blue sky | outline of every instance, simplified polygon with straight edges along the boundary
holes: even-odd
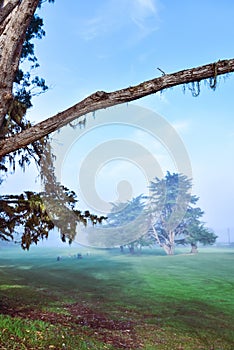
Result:
[[[28,113],[35,122],[46,118],[74,104],[96,90],[111,91],[132,85],[161,75],[157,67],[168,73],[216,61],[222,59],[234,57],[233,39],[234,35],[233,19],[234,11],[234,2],[230,0],[218,1],[205,0],[189,1],[181,0],[176,1],[162,0],[101,0],[71,1],[67,2],[56,0],[54,5],[44,4],[40,14],[44,19],[46,38],[36,43],[36,52],[40,65],[38,73],[45,78],[50,88],[49,92],[34,99],[34,106]],[[134,104],[151,110],[163,117],[176,130],[188,153],[192,167],[193,181],[193,193],[200,197],[199,205],[205,212],[204,218],[209,226],[217,230],[233,227],[234,169],[233,153],[234,145],[234,75],[220,80],[215,92],[203,85],[200,95],[194,99],[188,89],[184,95],[181,86],[134,102]],[[119,138],[123,136],[133,141],[133,131],[127,130],[123,131],[120,126],[116,129],[99,128],[94,135],[89,134],[82,147],[77,146],[77,153],[81,147],[83,157],[97,144],[114,137]],[[30,171],[22,176],[20,171],[8,178],[7,182],[2,186],[5,191],[20,191],[30,188],[40,189],[39,181],[35,184],[34,170]],[[115,198],[109,176],[108,191],[103,191],[97,180],[97,192],[107,201]],[[142,143],[150,150],[150,137],[146,135],[141,137]],[[77,177],[73,181],[73,176],[66,175],[66,180],[76,187]],[[98,176],[105,177],[111,164],[107,164],[106,174],[103,167]],[[70,152],[70,163],[77,162],[77,158]],[[134,178],[141,177],[138,167]],[[116,168],[125,167],[121,159],[122,164],[115,164]],[[121,181],[120,176],[116,175],[115,182]],[[162,157],[157,160],[162,163],[164,158],[160,152]],[[122,173],[128,173],[126,168]]]

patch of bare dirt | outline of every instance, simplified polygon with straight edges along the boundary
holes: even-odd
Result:
[[[34,320],[39,320],[53,324],[58,324],[71,329],[75,332],[79,326],[79,332],[82,325],[85,332],[106,344],[110,344],[117,349],[141,349],[143,345],[137,337],[134,328],[134,324],[132,321],[111,319],[106,315],[98,311],[95,311],[90,308],[79,303],[72,304],[68,304],[64,305],[64,313],[59,313],[26,308],[12,308],[6,304],[1,304],[0,313],[9,315],[13,317],[19,317]]]

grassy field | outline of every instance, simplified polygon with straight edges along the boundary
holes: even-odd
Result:
[[[145,250],[141,256],[132,256],[115,251],[91,250],[90,255],[86,255],[88,249],[75,247],[65,248],[33,248],[28,252],[21,251],[17,248],[0,248],[0,349],[72,349],[76,350],[97,349],[166,349],[171,350],[194,349],[215,350],[234,349],[234,249],[201,249],[198,255],[178,254],[174,256],[164,256],[161,250]],[[77,259],[73,256],[78,253],[83,253],[83,259]],[[59,261],[55,258],[59,255],[63,258]]]

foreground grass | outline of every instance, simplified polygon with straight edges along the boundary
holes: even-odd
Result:
[[[234,281],[233,264],[234,250],[203,249],[198,255],[178,255],[170,257],[157,255],[157,251],[148,251],[140,256],[131,256],[110,251],[92,251],[90,256],[86,256],[84,251],[84,258],[80,260],[68,256],[77,253],[77,248],[62,250],[33,248],[29,253],[13,250],[0,249],[0,309],[4,314],[0,315],[0,349],[121,349],[188,349],[221,350],[234,348],[234,297],[233,293]],[[57,254],[65,257],[60,261],[56,261]],[[121,327],[116,323],[121,321]],[[22,319],[26,316],[27,320]]]
[[[11,317],[0,315],[1,338],[0,349],[10,349],[14,350],[23,349],[70,349],[77,349],[81,350],[92,349],[113,349],[109,346],[104,347],[102,343],[94,339],[90,339],[90,337],[81,330],[78,337],[70,328],[64,328],[40,321],[30,321],[19,318],[12,319]]]

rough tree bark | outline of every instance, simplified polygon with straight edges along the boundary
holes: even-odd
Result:
[[[129,102],[157,92],[177,85],[200,81],[209,78],[214,78],[214,83],[218,75],[234,72],[234,59],[220,61],[195,68],[184,70],[170,74],[166,74],[158,78],[143,82],[138,85],[112,92],[98,91],[66,110],[57,114],[30,128],[19,133],[14,136],[5,138],[0,141],[0,158],[35,141],[40,139],[67,124],[77,118],[94,111],[123,103]],[[38,5],[39,0],[23,0],[19,1],[15,0],[0,0],[0,127],[7,112],[12,99],[12,89],[14,79],[19,63],[22,46],[27,28],[34,13]]]
[[[211,78],[234,71],[234,59],[224,60],[195,68],[184,70],[147,81],[134,86],[108,93],[103,91],[98,91],[71,107],[64,111],[59,113],[52,117],[47,119],[12,137],[6,138],[0,142],[0,157],[25,146],[45,136],[62,127],[75,119],[88,113],[119,104],[129,102],[140,98],[177,85],[186,84],[192,82],[200,81],[204,79]]]
[[[18,68],[21,55],[22,47],[27,29],[30,23],[32,17],[38,5],[39,0],[7,0],[1,1],[0,12],[0,127],[1,127],[5,116],[12,100],[12,89],[15,76]]]

